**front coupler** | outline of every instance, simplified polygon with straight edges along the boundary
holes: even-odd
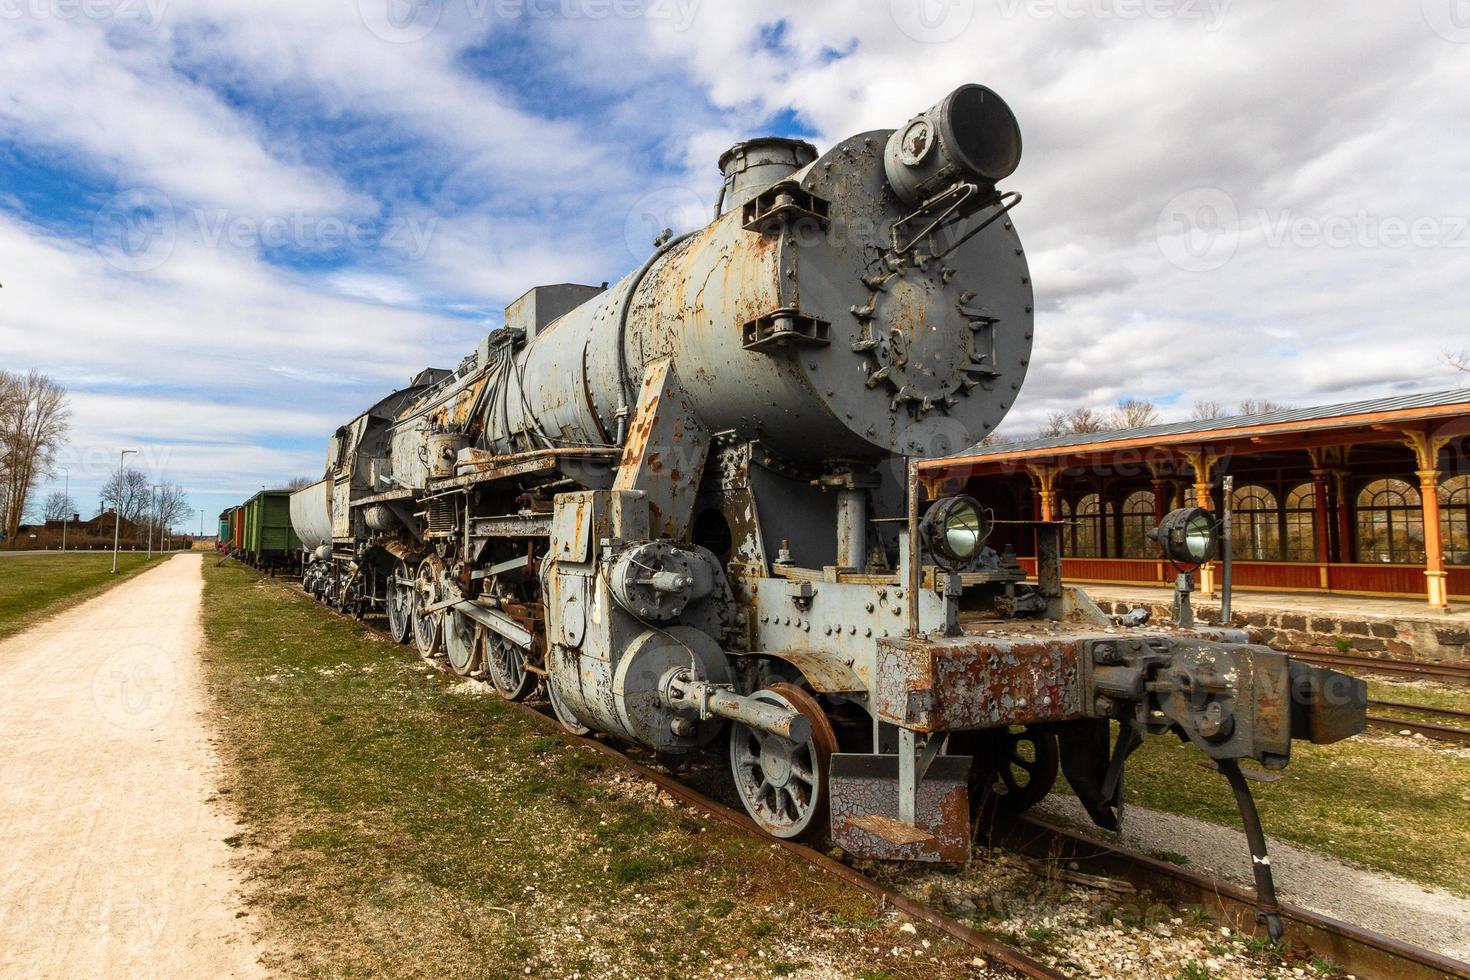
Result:
[[[1271,770],[1286,766],[1293,737],[1326,744],[1362,731],[1366,725],[1366,685],[1335,671],[1292,662],[1285,654],[1245,642],[1244,633],[1221,631],[1178,634],[1056,629],[1049,625],[1014,634],[883,639],[880,643],[871,692],[875,724],[894,726],[899,734],[895,752],[834,757],[832,777],[833,833],[838,845],[861,856],[953,860],[954,842],[969,814],[952,804],[959,779],[952,764],[936,768],[947,733],[1021,726],[1051,726],[1060,737],[1063,770],[1093,819],[1106,828],[1117,829],[1124,761],[1146,735],[1173,733],[1221,764],[1251,758]],[[1120,726],[1114,741],[1110,721]]]

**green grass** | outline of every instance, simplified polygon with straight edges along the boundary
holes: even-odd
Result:
[[[973,952],[927,932],[908,937],[867,898],[774,847],[688,810],[664,806],[649,787],[609,760],[491,696],[470,696],[445,674],[426,670],[416,656],[241,566],[205,564],[206,673],[229,777],[218,791],[239,813],[251,901],[268,945],[280,950],[267,965],[292,976],[375,976],[603,976],[618,968],[633,976],[667,976],[709,971],[711,961],[734,958],[734,975],[783,975],[818,956],[842,964],[848,977],[869,966],[898,977],[963,976]],[[890,955],[894,946],[912,947],[926,935],[934,944],[922,957]]]
[[[1470,759],[1414,746],[1402,746],[1354,738],[1327,747],[1294,742],[1292,760],[1277,783],[1251,783],[1267,834],[1377,869],[1470,896]],[[1238,828],[1239,815],[1225,779],[1197,767],[1200,753],[1169,738],[1150,738],[1128,763],[1128,800],[1155,809]]]
[[[113,585],[137,574],[150,565],[143,554],[124,552],[119,557],[119,573],[115,576],[111,573],[112,553],[74,553],[0,555],[0,639],[19,633],[40,621],[96,595]],[[163,558],[155,556],[150,564],[157,565]]]
[[[1368,686],[1370,699],[1393,701],[1436,708],[1470,711],[1470,686],[1447,685],[1424,681],[1410,683],[1381,680],[1368,680]],[[1470,719],[1448,723],[1470,728]]]

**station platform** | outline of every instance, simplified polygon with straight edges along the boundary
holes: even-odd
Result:
[[[1328,594],[1240,591],[1233,596],[1233,625],[1250,629],[1259,641],[1278,648],[1345,653],[1361,656],[1439,663],[1470,663],[1470,605],[1461,604],[1441,613],[1427,608],[1422,600]],[[1156,622],[1171,619],[1174,593],[1170,588],[1129,585],[1080,585],[1106,612],[1118,614],[1140,606],[1150,609]],[[1193,601],[1196,616],[1203,622],[1219,622],[1220,599],[1196,592]]]

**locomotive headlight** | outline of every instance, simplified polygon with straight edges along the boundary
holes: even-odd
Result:
[[[978,502],[968,496],[957,496],[943,499],[934,504],[926,515],[921,526],[921,535],[937,563],[950,572],[967,566],[981,551],[992,530],[991,522]]]
[[[1178,509],[1166,516],[1157,528],[1149,535],[1160,544],[1166,559],[1178,565],[1202,565],[1215,559],[1219,553],[1220,535],[1217,521],[1209,511],[1196,507]]]

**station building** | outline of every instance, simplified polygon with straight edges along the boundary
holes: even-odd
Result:
[[[1194,504],[1222,514],[1225,479],[1231,477],[1236,590],[1284,595],[1311,594],[1420,600],[1426,613],[1447,614],[1453,602],[1470,603],[1470,388],[1272,413],[1049,438],[982,448],[921,465],[921,477],[932,495],[967,491],[994,511],[998,526],[991,542],[999,549],[1011,548],[1034,574],[1034,520],[1062,523],[1064,579],[1074,584],[1166,587],[1176,578],[1147,534],[1171,509]],[[1212,593],[1219,584],[1219,567],[1201,571],[1201,590]]]

